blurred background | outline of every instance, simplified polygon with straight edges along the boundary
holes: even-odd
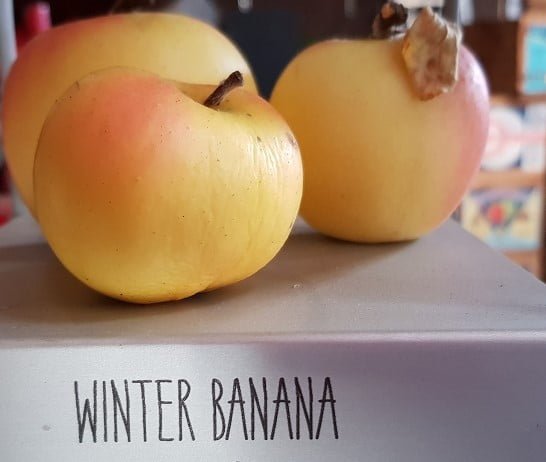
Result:
[[[454,216],[468,230],[538,277],[546,281],[545,225],[546,79],[546,0],[408,0],[403,2],[414,15],[424,6],[431,6],[463,26],[465,43],[476,55],[484,67],[491,89],[491,121],[489,139],[481,170]],[[17,48],[22,48],[32,37],[53,25],[82,18],[117,12],[140,10],[154,10],[184,13],[201,19],[218,27],[236,43],[250,61],[263,96],[268,97],[279,74],[294,55],[313,42],[332,37],[364,37],[369,35],[373,19],[384,0],[80,0],[53,0],[46,2],[15,0],[13,6],[17,35]],[[0,225],[23,210],[10,192],[9,175],[0,155]]]

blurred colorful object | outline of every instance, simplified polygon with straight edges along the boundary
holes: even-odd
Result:
[[[51,15],[49,3],[44,2],[33,2],[25,8],[22,20],[17,26],[16,31],[16,39],[17,49],[19,50],[30,40],[35,36],[51,27]],[[0,226],[10,220],[14,213],[14,205],[11,196],[9,177],[7,168],[0,154]],[[3,59],[3,64],[6,68],[6,73],[8,67]],[[8,14],[12,15],[11,8]],[[1,0],[6,2],[9,0]]]
[[[534,104],[526,107],[524,114],[524,124],[527,142],[522,146],[521,159],[520,163],[522,170],[534,172],[544,172],[546,163],[546,104]]]
[[[542,273],[540,262],[540,250],[543,245],[542,239],[544,179],[546,152],[546,103],[523,104],[501,98],[493,103],[490,115],[490,128],[488,141],[481,171],[475,181],[474,188],[463,201],[460,212],[460,219],[464,227],[492,247],[501,251],[514,261],[540,277]]]
[[[540,17],[542,24],[536,23],[528,26],[524,34],[523,51],[523,58],[521,90],[524,94],[542,94],[546,93],[546,13]]]
[[[39,33],[49,29],[51,26],[51,13],[49,4],[45,2],[36,2],[26,7],[25,9],[22,23],[17,26],[16,36],[18,50],[31,39]]]
[[[466,198],[462,212],[462,222],[464,227],[491,246],[500,250],[536,250],[540,245],[541,213],[542,208],[541,201],[541,191],[537,188],[523,188],[519,189],[490,189],[474,191]]]
[[[521,168],[525,170],[538,171],[544,169],[544,163],[546,144],[546,104],[536,104],[523,107],[500,106],[492,108],[490,114],[490,123],[488,140],[482,162],[482,169],[487,170],[504,170],[512,168]]]
[[[517,109],[509,107],[497,107],[491,109],[490,116],[490,121],[489,134],[484,156],[482,160],[482,168],[490,170],[498,170],[510,168],[517,164],[520,154],[522,144],[521,139],[523,131],[523,119]]]

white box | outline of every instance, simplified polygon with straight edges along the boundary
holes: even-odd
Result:
[[[175,303],[152,306],[135,306],[110,300],[86,288],[62,268],[29,220],[16,221],[0,231],[0,456],[1,462],[54,461],[172,461],[251,462],[295,461],[484,462],[545,461],[546,452],[546,286],[450,222],[427,237],[412,243],[376,246],[356,245],[327,239],[299,224],[284,249],[270,265],[248,280],[234,286]]]

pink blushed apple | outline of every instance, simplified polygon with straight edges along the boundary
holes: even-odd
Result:
[[[421,46],[419,34],[409,42],[399,37],[381,40],[328,40],[302,51],[286,68],[274,88],[271,101],[288,122],[295,134],[301,149],[305,174],[301,213],[309,224],[327,235],[358,242],[383,242],[415,239],[437,227],[446,220],[458,205],[479,166],[487,137],[489,112],[488,89],[484,75],[474,56],[462,45],[455,50],[457,38],[445,48],[445,56],[437,51],[445,42],[433,42],[429,49]],[[438,22],[438,32],[443,33],[444,23]],[[452,76],[440,66],[447,63]],[[437,17],[429,16],[423,21],[436,21]],[[412,80],[412,72],[416,72],[417,86]],[[424,40],[431,38],[425,27]]]

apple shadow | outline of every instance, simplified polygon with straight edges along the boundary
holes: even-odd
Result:
[[[206,311],[212,311],[216,323],[234,316],[247,316],[255,311],[264,299],[289,297],[302,287],[316,287],[325,281],[332,285],[355,266],[368,265],[377,260],[388,258],[412,243],[406,243],[371,246],[349,243],[328,238],[305,229],[293,233],[274,260],[253,276],[236,284],[210,292],[202,293],[181,301],[144,305],[137,305],[118,301],[102,295],[87,287],[70,274],[60,263],[46,244],[42,243],[0,248],[0,325],[7,322],[14,326],[19,323],[44,324],[82,324],[105,323],[118,320],[126,321],[129,331],[131,320],[147,317],[158,322],[163,317],[172,317],[199,325],[202,314]],[[207,330],[204,323],[201,330]]]

